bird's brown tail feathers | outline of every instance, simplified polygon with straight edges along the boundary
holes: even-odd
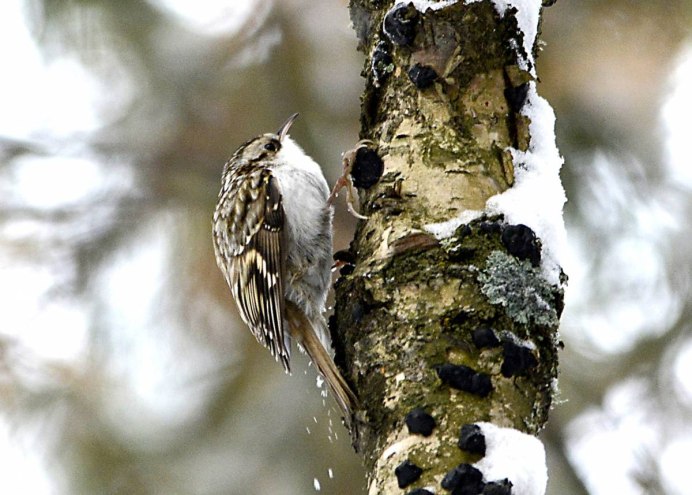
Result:
[[[357,404],[357,398],[339,371],[331,357],[318,338],[316,330],[305,314],[292,303],[288,303],[286,309],[287,318],[291,335],[300,343],[327,383],[342,411],[347,422],[350,423],[353,412]]]

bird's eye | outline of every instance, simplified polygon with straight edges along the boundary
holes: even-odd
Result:
[[[271,152],[275,152],[278,151],[278,147],[276,142],[272,141],[270,141],[264,145],[265,150],[267,150]]]

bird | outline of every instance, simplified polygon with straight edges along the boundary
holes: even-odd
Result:
[[[351,417],[357,402],[356,396],[336,366],[330,354],[331,345],[324,311],[331,283],[333,207],[331,203],[329,187],[320,167],[287,133],[299,114],[295,113],[284,122],[276,133],[262,134],[242,144],[224,165],[218,199],[213,215],[212,233],[216,262],[230,288],[241,317],[259,343],[263,344],[282,365],[286,372],[290,373],[291,346],[294,339],[307,354],[327,383],[347,421]]]

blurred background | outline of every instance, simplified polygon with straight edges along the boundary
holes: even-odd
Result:
[[[289,378],[240,323],[228,290],[215,265],[209,229],[224,160],[246,138],[275,129],[293,111],[302,113],[291,133],[323,167],[330,183],[340,174],[340,153],[357,141],[362,58],[349,24],[346,0],[3,0],[0,4],[0,380],[0,494],[82,494],[364,494],[363,471],[331,404],[324,406],[313,371],[301,356]],[[557,114],[557,139],[566,160],[562,175],[569,200],[565,212],[570,252],[564,263],[570,279],[561,332],[566,347],[562,354],[561,392],[544,435],[550,464],[549,494],[690,494],[689,461],[692,457],[692,166],[689,149],[692,105],[692,1],[562,0],[544,12],[539,92],[551,102]],[[336,220],[336,250],[347,246],[354,224],[341,203]]]

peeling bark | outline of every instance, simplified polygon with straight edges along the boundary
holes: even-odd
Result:
[[[362,99],[361,138],[373,141],[384,164],[382,180],[368,189],[359,189],[361,211],[370,218],[359,223],[348,257],[353,262],[337,281],[335,314],[331,323],[339,363],[361,399],[362,408],[354,419],[353,442],[368,469],[370,494],[401,493],[394,470],[406,460],[423,469],[420,478],[405,488],[438,487],[444,475],[460,463],[477,461],[480,456],[462,451],[457,444],[462,425],[485,421],[535,434],[546,423],[557,372],[557,327],[563,299],[562,290],[544,281],[535,262],[540,253],[540,239],[528,240],[529,255],[512,247],[507,225],[498,217],[481,217],[460,226],[450,238],[439,241],[424,228],[427,224],[446,221],[468,210],[483,210],[488,198],[513,186],[514,170],[509,147],[526,151],[530,138],[527,118],[519,114],[531,75],[517,64],[517,50],[524,45],[514,15],[499,16],[490,0],[466,4],[459,2],[438,10],[419,11],[404,4],[393,14],[391,1],[350,0],[351,18],[366,60],[363,74],[368,82]],[[436,424],[431,436],[410,434],[404,418],[417,407],[432,415]],[[461,370],[460,381],[489,381],[491,390],[453,387],[445,377],[450,363],[471,369],[470,379]],[[490,344],[478,336],[495,336]]]

